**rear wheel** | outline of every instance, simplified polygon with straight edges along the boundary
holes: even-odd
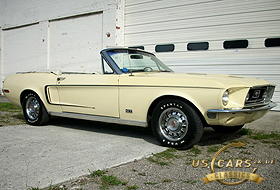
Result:
[[[162,145],[171,147],[180,148],[190,148],[197,143],[200,139],[203,133],[203,125],[200,118],[194,109],[190,106],[184,102],[178,100],[172,99],[168,99],[160,102],[156,107],[153,114],[152,119],[152,129],[154,134],[156,138]]]
[[[24,116],[27,123],[33,125],[42,125],[46,124],[49,120],[50,118],[45,108],[45,107],[40,99],[37,94],[31,92],[25,95],[23,100],[22,107]]]
[[[223,133],[233,133],[241,129],[244,125],[232,126],[222,126],[216,125],[218,126],[211,126],[216,132]]]

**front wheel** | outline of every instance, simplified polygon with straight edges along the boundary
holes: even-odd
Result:
[[[178,100],[172,99],[167,99],[169,100],[164,100],[159,103],[156,107],[153,114],[152,119],[152,129],[154,134],[156,138],[162,145],[177,148],[181,148],[185,149],[190,148],[194,145],[200,140],[203,133],[203,125],[201,119],[193,108],[184,102]]]
[[[50,118],[47,112],[45,107],[40,99],[37,94],[33,93],[29,93],[24,96],[24,97],[22,105],[23,112],[26,122],[31,125],[42,125],[46,124],[49,120]]]

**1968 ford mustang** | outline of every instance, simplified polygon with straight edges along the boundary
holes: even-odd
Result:
[[[28,124],[35,125],[44,125],[49,121],[51,116],[57,116],[129,125],[141,126],[146,127],[150,125],[156,138],[162,145],[180,148],[190,148],[200,140],[205,126],[211,126],[214,130],[224,132],[233,132],[241,129],[244,124],[260,118],[277,104],[271,101],[276,86],[262,79],[249,78],[227,75],[175,73],[151,53],[140,50],[125,48],[112,48],[101,51],[102,66],[103,74],[97,73],[49,72],[30,72],[7,76],[4,82],[3,91],[6,97],[14,104],[22,107],[25,118]]]

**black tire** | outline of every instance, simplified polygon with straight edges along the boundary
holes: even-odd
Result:
[[[186,103],[179,100],[173,99],[167,99],[160,102],[156,107],[153,114],[151,124],[153,133],[156,138],[163,146],[174,147],[174,148],[187,149],[193,147],[197,143],[198,143],[202,136],[203,132],[203,126],[202,122],[200,118],[194,109]]]
[[[216,125],[218,126],[211,126],[216,132],[221,133],[233,133],[241,129],[244,125],[234,126],[222,126]]]
[[[44,105],[40,99],[37,94],[31,92],[27,94],[26,94],[23,99],[22,106],[23,112],[25,119],[28,124],[37,126],[46,124],[49,122],[50,118],[49,114],[48,114]]]

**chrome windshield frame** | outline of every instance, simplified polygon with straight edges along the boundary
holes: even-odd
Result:
[[[109,53],[115,50],[118,51],[127,51],[136,52],[140,54],[144,54],[149,55],[152,57],[155,57],[162,65],[159,66],[165,66],[168,71],[169,72],[173,72],[172,69],[171,69],[163,63],[152,53],[144,51],[139,49],[127,48],[107,48],[109,49],[105,49],[100,52],[102,59],[102,64],[103,72],[105,75],[104,70],[104,64],[105,64],[103,60],[104,59],[112,69],[113,70],[115,74],[122,74],[131,73],[129,72],[123,72],[123,71],[114,60]],[[158,63],[155,62],[157,65],[158,67]],[[157,71],[160,72],[165,72],[163,71]]]

